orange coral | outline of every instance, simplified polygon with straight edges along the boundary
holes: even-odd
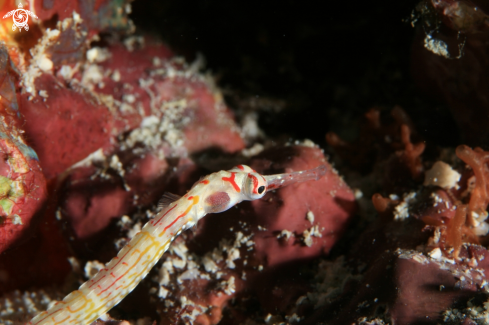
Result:
[[[454,249],[453,255],[457,259],[459,254],[462,243],[463,230],[461,229],[465,226],[467,211],[467,206],[465,205],[458,206],[454,217],[449,224],[446,230],[445,236],[446,238],[446,242],[450,244]]]
[[[489,152],[486,152],[479,148],[472,149],[465,145],[461,145],[456,148],[456,155],[463,161],[470,166],[474,173],[475,177],[475,185],[470,194],[470,199],[467,205],[459,201],[457,204],[457,210],[454,218],[448,223],[446,231],[446,244],[452,246],[454,249],[453,257],[457,258],[461,248],[462,242],[467,242],[478,243],[478,239],[473,230],[473,228],[479,223],[474,219],[474,215],[482,215],[487,213],[486,210],[489,200],[488,190],[489,184],[489,169],[487,164],[489,161]]]
[[[410,171],[413,179],[419,179],[422,174],[423,170],[423,166],[420,157],[423,152],[425,148],[425,144],[422,142],[414,144],[410,141],[411,131],[409,126],[404,123],[401,127],[401,140],[405,147],[401,154],[402,159]]]
[[[463,161],[471,167],[475,176],[475,186],[471,193],[470,200],[468,206],[468,222],[473,225],[472,212],[478,214],[485,213],[489,200],[488,190],[489,184],[489,169],[487,165],[489,161],[489,152],[486,152],[479,148],[472,149],[465,145],[461,145],[456,148],[456,155]]]
[[[489,152],[486,152],[479,148],[472,149],[465,145],[461,145],[456,148],[456,155],[463,161],[470,166],[474,174],[475,184],[469,184],[467,190],[458,195],[451,193],[456,208],[455,215],[446,223],[437,217],[432,215],[428,215],[421,218],[427,224],[441,227],[441,236],[440,241],[442,246],[446,248],[453,247],[453,257],[457,259],[463,242],[475,243],[479,244],[479,240],[473,228],[477,228],[482,220],[480,218],[487,214],[486,209],[489,202],[489,169],[488,165],[489,159]],[[468,202],[462,202],[464,196],[466,192],[470,193],[470,198]]]
[[[387,215],[390,219],[392,212],[396,204],[400,203],[399,202],[398,200],[393,200],[388,197],[384,198],[381,194],[377,193],[372,196],[372,202],[376,211],[378,212],[381,217],[386,217]]]
[[[391,115],[394,120],[391,124],[382,124],[380,110],[377,108],[372,108],[365,114],[366,122],[362,125],[359,138],[353,143],[348,143],[340,138],[336,133],[330,132],[326,134],[326,140],[329,145],[335,148],[337,152],[347,163],[352,165],[357,168],[362,168],[366,170],[370,170],[370,165],[375,163],[375,159],[388,156],[395,151],[403,164],[407,167],[411,175],[415,179],[419,179],[422,174],[423,168],[420,157],[425,148],[425,144],[422,142],[415,144],[411,143],[411,138],[414,128],[412,123],[408,116],[402,108],[395,106],[391,111]]]

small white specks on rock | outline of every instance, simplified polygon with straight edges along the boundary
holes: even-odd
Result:
[[[395,207],[394,212],[394,220],[401,221],[409,217],[409,207],[410,203],[415,202],[416,192],[410,192],[409,194],[405,195],[402,202],[401,202]]]
[[[299,317],[295,312],[293,315],[289,316],[285,316],[285,317],[289,324],[290,323],[296,323],[301,321],[301,317]]]
[[[169,285],[170,281],[170,274],[167,268],[163,267],[161,267],[159,271],[158,282],[160,285],[165,286]]]
[[[44,54],[37,59],[37,63],[40,69],[44,72],[49,72],[52,70],[53,66],[53,62]]]
[[[183,281],[187,280],[191,280],[199,278],[200,274],[200,273],[197,268],[192,268],[188,267],[190,268],[188,269],[181,274],[177,279],[177,281],[179,284],[183,283]]]
[[[142,223],[140,222],[138,222],[128,231],[127,236],[128,238],[132,239],[135,235],[141,231]]]
[[[236,288],[235,284],[235,280],[234,276],[232,276],[226,281],[221,282],[221,287],[226,294],[229,295],[235,293]]]
[[[103,78],[103,72],[101,67],[95,64],[89,64],[85,69],[83,73],[82,80],[82,84],[83,84],[90,88],[93,88],[93,85],[102,82]]]
[[[122,227],[130,227],[132,222],[130,217],[126,215],[123,215],[120,220],[119,219],[118,225]]]
[[[75,23],[75,24],[79,24],[83,22],[83,20],[79,14],[75,11],[73,11],[73,19]]]
[[[125,94],[122,99],[126,102],[131,104],[135,102],[136,101],[136,97],[132,94]]]
[[[226,266],[231,269],[234,269],[235,267],[234,259],[235,260],[236,260],[240,258],[240,253],[239,249],[233,247],[229,250],[228,251],[228,256],[226,260]]]
[[[172,259],[173,267],[181,269],[185,267],[186,264],[186,260],[178,259]]]
[[[77,69],[72,69],[71,66],[67,65],[63,65],[58,72],[58,75],[62,77],[63,79],[67,80],[71,80],[73,76]]]
[[[433,249],[430,253],[429,251],[429,256],[434,259],[440,259],[442,255],[442,253],[440,249],[441,248],[437,248]]]
[[[322,235],[317,225],[315,226],[314,226],[309,229],[304,230],[303,235],[303,241],[306,246],[311,247],[313,243],[313,236],[316,237],[322,237]]]
[[[111,53],[106,48],[94,47],[86,52],[86,56],[87,60],[91,63],[99,63],[104,61],[111,57]]]
[[[14,214],[11,218],[12,224],[15,225],[23,225],[23,224],[22,220],[20,216],[16,214]]]
[[[264,146],[263,145],[259,143],[255,143],[252,147],[244,149],[241,151],[242,155],[246,157],[250,157],[254,156],[258,154],[264,150]]]
[[[281,231],[280,234],[277,235],[277,238],[284,238],[286,242],[287,240],[288,242],[289,238],[294,234],[290,231],[285,229]]]
[[[357,200],[361,199],[363,197],[363,193],[360,189],[356,188],[353,189],[353,190],[356,201]]]
[[[34,316],[40,312],[46,310],[49,305],[56,302],[57,299],[62,299],[61,293],[49,291],[49,293],[43,290],[31,292],[21,292],[17,290],[10,293],[8,293],[0,297],[0,323],[6,325],[12,325],[25,324]]]
[[[206,271],[211,273],[215,273],[218,269],[217,265],[216,264],[209,255],[205,255],[202,260],[202,264],[203,264]]]
[[[424,40],[424,47],[428,50],[437,55],[447,58],[451,58],[448,49],[447,43],[439,39],[434,39],[431,35],[427,34]]]
[[[308,211],[306,217],[308,221],[312,224],[314,223],[315,217],[313,212],[312,211]]]
[[[104,149],[99,149],[94,152],[90,154],[85,158],[71,166],[70,169],[73,169],[81,167],[88,167],[95,163],[102,163],[108,158],[104,155],[103,150]]]
[[[472,217],[471,219],[474,233],[479,236],[486,236],[489,231],[489,223],[485,222],[489,215],[487,211],[482,211],[479,213],[472,211],[471,215]]]
[[[170,251],[177,255],[178,256],[183,260],[186,260],[187,258],[188,249],[184,242],[183,241],[180,241],[176,242],[171,246]]]
[[[127,50],[130,52],[135,51],[133,50],[137,48],[135,47],[143,47],[144,45],[144,38],[141,36],[131,36],[127,38],[123,41],[123,42]]]
[[[153,66],[157,67],[161,66],[162,63],[160,58],[158,57],[153,57],[152,61],[153,65]]]
[[[161,298],[166,298],[169,292],[165,287],[161,286],[160,287],[158,293],[158,297]]]
[[[296,140],[293,144],[295,145],[308,147],[313,148],[318,147],[312,140],[308,139],[304,139],[303,141]],[[288,145],[290,145],[289,143]]]
[[[111,79],[115,82],[119,82],[121,79],[121,75],[119,71],[119,70],[115,69],[117,70],[114,70],[111,76]]]
[[[400,199],[398,195],[394,194],[390,194],[389,196],[389,200],[390,199],[395,201]]]

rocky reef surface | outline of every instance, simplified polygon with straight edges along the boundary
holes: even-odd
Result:
[[[220,89],[200,54],[188,60],[154,32],[135,30],[159,14],[159,10],[177,10],[170,5],[149,4],[144,16],[140,1],[35,1],[23,5],[35,15],[28,18],[29,29],[20,30],[11,18],[0,21],[0,189],[0,324],[23,324],[96,274],[158,211],[158,201],[166,191],[182,195],[202,176],[243,163],[266,175],[327,166],[327,174],[318,181],[293,185],[268,193],[263,199],[241,204],[225,212],[206,216],[196,227],[181,234],[150,273],[128,297],[94,324],[441,324],[489,324],[489,226],[487,207],[489,202],[488,89],[487,38],[489,34],[489,8],[482,1],[426,0],[412,4],[405,20],[413,25],[413,39],[403,41],[410,46],[411,87],[404,95],[380,97],[377,102],[347,98],[352,91],[336,80],[310,88],[312,92],[336,87],[337,104],[320,108],[332,124],[321,129],[317,116],[302,125],[311,109],[293,109],[305,103],[304,97],[247,96],[264,73],[244,81],[240,90]],[[445,143],[425,129],[434,116],[440,129],[453,129],[460,137]],[[284,79],[304,83],[290,56],[283,67]],[[413,93],[420,94],[417,104],[433,113],[400,108]],[[17,1],[7,0],[0,4],[0,17],[19,7]],[[375,75],[360,81],[361,94],[369,93],[369,81],[385,86]],[[430,105],[435,102],[447,112],[441,119]],[[290,128],[290,116],[300,116]],[[260,44],[267,44],[267,38],[260,33]],[[391,76],[388,63],[381,72]],[[391,80],[403,79],[395,71]],[[309,35],[305,28],[299,35]]]

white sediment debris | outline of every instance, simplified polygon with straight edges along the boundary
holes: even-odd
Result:
[[[264,132],[260,128],[258,124],[258,116],[257,112],[250,112],[242,117],[241,122],[241,136],[249,143],[250,143],[259,138],[264,138]]]
[[[431,169],[426,171],[425,175],[424,186],[438,186],[442,188],[447,189],[453,188],[457,189],[459,188],[458,183],[462,175],[459,173],[446,163],[442,161],[438,161],[433,164]]]
[[[86,87],[91,90],[95,90],[94,89],[95,86],[99,86],[99,88],[103,88],[103,84],[102,83],[104,76],[104,72],[101,66],[100,66],[96,64],[89,64],[84,67],[81,81],[82,85]]]
[[[124,215],[119,219],[118,224],[119,226],[123,228],[128,228],[132,225],[132,221],[130,217],[126,215]]]
[[[129,37],[125,38],[123,42],[127,50],[130,52],[134,51],[137,47],[144,47],[145,41],[144,42],[144,37],[140,36],[131,36]]]
[[[99,271],[105,267],[106,266],[102,263],[96,260],[92,261],[88,261],[85,265],[84,270],[84,274],[87,279],[90,279],[96,275]]]
[[[218,266],[210,256],[206,254],[202,259],[202,263],[206,271],[206,272],[213,273],[217,272],[218,270]]]
[[[241,152],[244,157],[250,157],[254,156],[258,154],[264,150],[264,146],[263,145],[259,143],[255,143],[252,147],[244,149]]]
[[[442,257],[442,253],[440,248],[437,247],[435,248],[427,254],[432,258],[435,259],[440,259]]]
[[[416,197],[416,192],[410,192],[409,194],[405,195],[404,196],[403,201],[402,201],[395,207],[394,212],[394,220],[401,221],[409,217],[409,207],[410,203],[414,202]]]
[[[356,200],[359,200],[363,198],[363,193],[361,189],[357,188],[353,188],[353,192]]]
[[[320,147],[318,145],[311,140],[306,138],[302,141],[298,140],[296,140],[292,143],[288,143],[285,145],[295,145],[307,147],[314,148]]]
[[[192,323],[199,316],[208,312],[209,307],[193,300],[188,296],[179,296],[182,292],[182,286],[185,281],[195,281],[203,278],[213,285],[214,294],[221,295],[231,295],[235,294],[238,281],[246,281],[246,271],[237,276],[236,271],[229,271],[236,269],[236,261],[241,260],[244,266],[248,263],[246,256],[248,249],[253,249],[255,244],[252,239],[253,234],[246,235],[241,231],[233,231],[234,239],[222,239],[216,247],[202,256],[190,252],[187,247],[182,237],[177,238],[163,258],[158,270],[158,274],[151,279],[158,284],[149,290],[154,298],[163,300],[164,306],[163,311],[167,312],[172,311],[180,314],[180,318],[186,323]],[[261,264],[256,270],[261,271],[265,268]],[[240,223],[242,228],[247,228],[247,223]],[[185,309],[186,306],[192,306],[192,308]]]
[[[142,222],[140,221],[138,221],[131,227],[127,233],[127,237],[129,240],[133,238],[136,234],[140,232],[142,228]]]
[[[116,70],[113,71],[111,75],[111,79],[115,82],[119,82],[121,79],[121,75],[120,71],[116,69]]]
[[[455,260],[443,256],[439,248],[436,248],[426,254],[426,255],[421,252],[412,250],[398,249],[395,251],[399,258],[406,259],[410,259],[418,263],[426,265],[426,264],[437,265],[440,269],[449,271],[457,280],[455,287],[461,287],[478,284],[484,292],[489,292],[489,288],[486,287],[487,283],[485,279],[486,277],[484,270],[481,268],[477,268],[478,262],[476,258],[466,259],[462,258],[462,262],[465,260],[470,267],[458,267]],[[463,244],[467,246],[471,244]]]
[[[303,241],[306,246],[311,247],[313,243],[313,238],[311,237],[317,237],[319,238],[323,236],[319,230],[319,228],[317,224],[316,226],[314,226],[309,229],[304,230],[303,235]]]
[[[437,55],[441,56],[445,58],[450,59],[452,58],[448,50],[448,46],[447,43],[442,40],[434,38],[431,34],[426,34],[424,41],[424,47],[428,50]]]
[[[489,215],[487,211],[482,211],[479,213],[475,212],[477,211],[472,211],[471,216],[472,216],[471,220],[473,228],[474,233],[478,236],[484,236],[488,234],[489,230],[489,225],[486,221]]]
[[[20,216],[16,214],[15,214],[10,217],[10,218],[13,225],[23,225],[23,224],[22,220]]]
[[[295,313],[289,316],[285,316],[285,320],[286,319],[288,323],[296,323],[300,322],[302,318]]]
[[[314,223],[315,217],[313,212],[312,211],[308,211],[306,215],[307,220],[312,224]]]
[[[77,63],[74,68],[69,65],[62,65],[58,72],[57,73],[58,76],[62,78],[66,81],[70,81],[73,77],[73,76],[78,70],[81,64]]]
[[[144,117],[139,128],[134,129],[121,144],[121,149],[126,150],[130,148],[134,148],[137,144],[143,144],[147,149],[154,150],[166,142],[176,152],[180,153],[179,151],[184,150],[185,137],[183,131],[184,127],[190,122],[191,117],[183,115],[187,108],[187,101],[183,99],[164,103],[160,110],[164,113],[161,118],[155,115]]]
[[[86,57],[89,63],[100,63],[104,61],[105,61],[111,57],[111,54],[108,49],[104,48],[97,47],[93,47],[86,52]]]
[[[234,293],[235,293],[236,289],[235,283],[235,279],[232,275],[228,280],[224,281],[223,280],[220,284],[221,289],[223,290],[225,294],[230,295]]]
[[[39,94],[36,90],[35,85],[35,80],[43,73],[52,73],[54,65],[48,50],[56,45],[61,33],[69,29],[73,29],[75,32],[74,36],[78,39],[84,36],[85,31],[79,28],[82,21],[79,14],[73,11],[72,17],[66,18],[62,21],[58,22],[55,29],[46,28],[43,37],[38,41],[37,45],[30,50],[32,58],[29,64],[26,68],[26,71],[21,72],[23,90],[33,95],[30,99]]]
[[[193,324],[198,316],[206,313],[209,308],[208,306],[203,306],[196,303],[189,299],[185,296],[181,296],[179,301],[181,310],[185,311],[184,312],[180,314],[180,318],[186,323],[189,322],[187,323]],[[185,308],[189,306],[193,308]],[[186,311],[189,310],[191,311]]]
[[[475,303],[474,299],[470,299],[467,303],[465,308],[450,308],[446,310],[443,314],[443,321],[446,323],[455,323],[459,324],[464,323],[468,319],[472,320],[474,324],[489,324],[489,299],[481,303]]]
[[[192,323],[200,315],[205,314],[208,310],[209,306],[199,304],[198,302],[192,301],[190,297],[184,296],[177,298],[180,292],[180,286],[186,281],[192,281],[200,279],[211,280],[219,280],[215,282],[208,282],[215,285],[214,289],[218,295],[222,294],[231,295],[236,292],[236,278],[225,271],[227,269],[235,269],[235,261],[243,258],[239,248],[253,247],[255,242],[251,239],[253,235],[244,235],[241,231],[236,231],[234,240],[226,239],[222,239],[217,247],[203,256],[189,252],[184,240],[179,238],[171,245],[169,250],[163,257],[157,275],[153,279],[158,285],[150,290],[153,295],[159,299],[164,299],[166,311],[171,307],[176,312],[182,312],[180,318],[187,323]],[[244,271],[240,277],[240,281],[246,281],[246,275]],[[187,312],[186,306],[193,306]]]
[[[289,239],[293,234],[294,233],[288,230],[284,229],[283,229],[277,236],[278,239],[283,238],[286,240],[284,241],[288,241]]]
[[[54,304],[57,300],[61,300],[63,296],[60,292],[43,290],[35,291],[27,291],[23,292],[16,290],[0,297],[0,323],[3,325],[21,325],[26,323],[33,317],[39,313],[47,309],[50,305]]]
[[[93,164],[101,164],[105,162],[107,158],[104,154],[103,149],[100,148],[94,152],[88,155],[87,157],[72,165],[69,169],[73,169],[81,167],[88,167],[92,165]]]
[[[236,260],[241,259],[240,247],[251,247],[255,243],[251,240],[252,235],[246,236],[240,231],[236,232],[234,241],[224,239],[220,242],[218,247],[207,253],[202,257],[189,252],[187,247],[184,241],[178,240],[170,246],[169,252],[165,255],[164,260],[159,270],[159,275],[154,279],[160,286],[164,286],[170,293],[163,290],[160,293],[171,296],[172,293],[173,279],[175,279],[177,284],[181,284],[185,281],[189,280],[204,279],[221,279],[223,272],[220,272],[223,268],[234,269]],[[227,294],[234,292],[234,284],[235,278],[219,282],[217,289],[222,290]],[[159,289],[153,293],[160,292]]]
[[[53,46],[57,40],[61,32],[57,29],[50,29],[48,28],[36,46],[29,51],[32,57],[29,65],[24,73],[21,74],[22,80],[21,82],[25,91],[33,95],[37,94],[35,87],[35,80],[43,73],[51,73],[53,68],[53,64],[47,51],[49,47]]]

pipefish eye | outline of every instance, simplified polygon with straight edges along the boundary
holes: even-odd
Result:
[[[247,196],[248,196],[250,200],[253,200],[261,198],[265,193],[266,191],[267,183],[263,176],[257,173],[248,173],[245,184],[245,192]]]

